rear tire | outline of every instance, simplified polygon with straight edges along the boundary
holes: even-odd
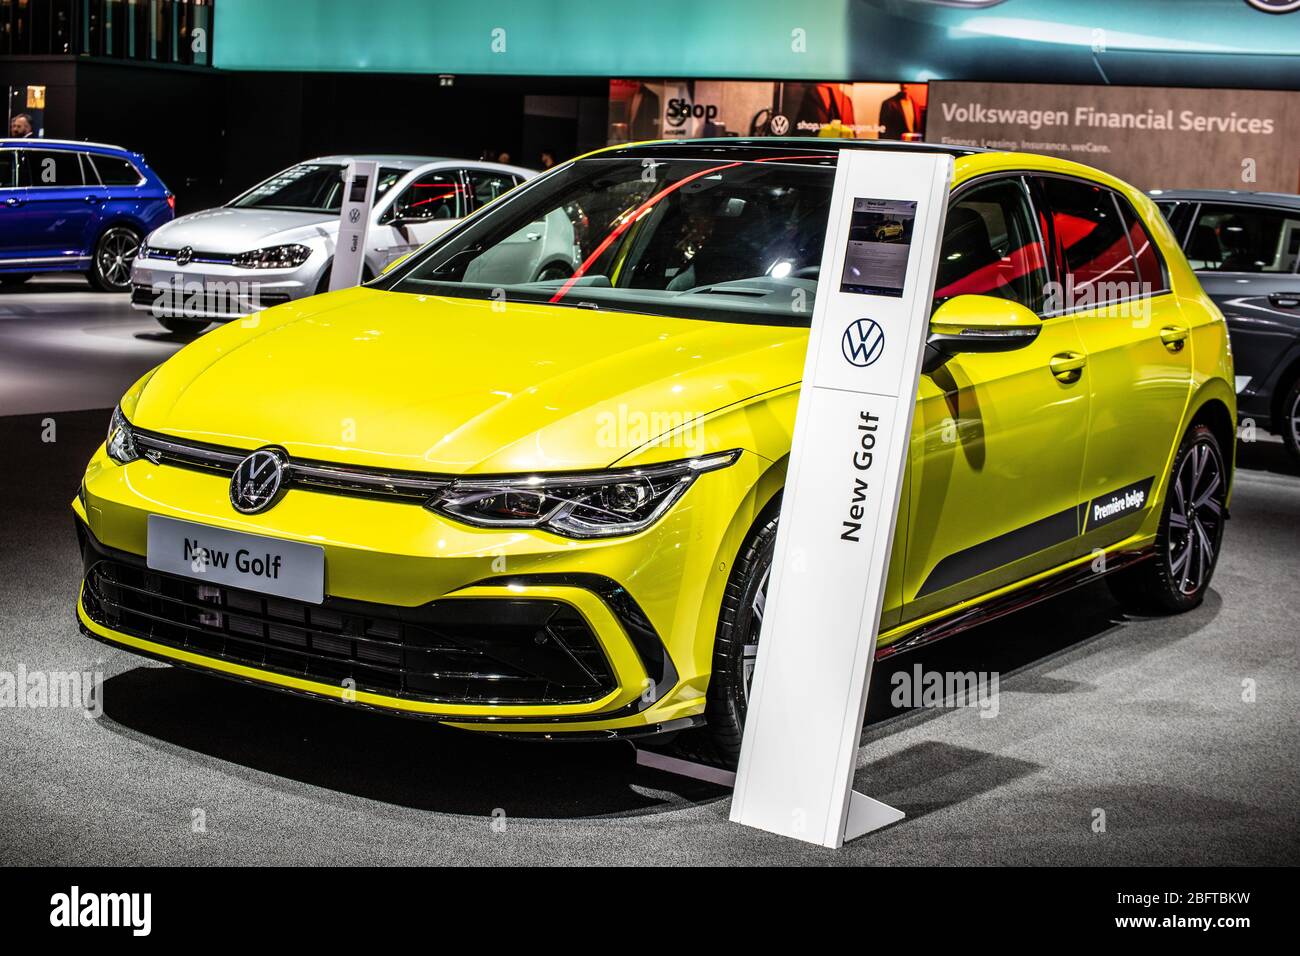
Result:
[[[1156,556],[1106,578],[1114,595],[1126,611],[1142,614],[1165,614],[1186,612],[1200,605],[1208,588],[1219,557],[1226,514],[1225,500],[1230,476],[1217,438],[1207,425],[1194,425],[1184,437],[1173,464],[1156,541]]]
[[[167,318],[157,318],[160,325],[169,332],[180,335],[189,335],[196,336],[209,326],[210,322],[199,319]]]
[[[99,237],[94,249],[91,268],[88,274],[89,283],[98,291],[110,293],[129,292],[131,287],[130,274],[132,265],[140,248],[141,236],[137,231],[129,227],[120,225],[110,227]]]
[[[707,729],[716,757],[726,766],[734,768],[738,761],[766,595],[773,558],[779,512],[779,499],[762,513],[741,550],[724,593],[713,652],[712,671],[706,698]]]
[[[1300,466],[1300,377],[1290,387],[1281,405],[1277,426],[1286,447],[1294,463]]]

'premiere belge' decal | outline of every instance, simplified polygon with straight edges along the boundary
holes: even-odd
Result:
[[[1093,499],[1088,503],[1082,531],[1086,532],[1141,510],[1147,505],[1153,478],[1149,477],[1138,482]]]

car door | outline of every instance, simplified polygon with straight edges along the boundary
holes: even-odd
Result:
[[[1165,264],[1147,229],[1125,196],[1100,184],[1064,176],[1041,176],[1036,180],[1049,213],[1055,249],[1065,280],[1058,308],[1075,319],[1087,358],[1086,382],[1090,392],[1090,419],[1079,499],[1084,517],[1082,543],[1085,549],[1109,547],[1135,533],[1153,504],[1181,436],[1177,433],[1192,392],[1191,330],[1169,285]]]
[[[1083,346],[1072,315],[1044,316],[1037,340],[1013,352],[956,355],[921,379],[911,439],[906,567],[903,574],[904,622],[919,618],[1057,566],[1078,555],[1077,501],[1088,424],[1089,370],[1072,367],[1082,358]],[[936,284],[936,304],[963,293],[1014,299],[1042,316],[1051,277],[1047,245],[1024,178],[1014,174],[980,180],[954,193],[947,218]]]
[[[382,231],[382,241],[386,246],[386,264],[411,252],[445,232],[457,223],[467,213],[466,184],[460,169],[436,168],[419,171],[400,191],[391,204],[378,217],[376,228]]]
[[[1290,383],[1278,382],[1278,375],[1290,367],[1300,353],[1300,276],[1296,271],[1300,250],[1300,209],[1204,202],[1194,211],[1184,250],[1206,291],[1223,311],[1230,332],[1240,413],[1245,417],[1270,418],[1275,389]]]
[[[0,149],[0,261],[26,258],[30,257],[29,242],[22,220],[26,189],[18,185],[18,152],[13,149]]]
[[[96,238],[103,193],[92,171],[92,185],[88,188],[79,153],[69,150],[26,148],[19,151],[25,161],[19,166],[20,182],[27,187],[20,220],[28,239],[32,256],[43,258],[74,258],[90,256]]]

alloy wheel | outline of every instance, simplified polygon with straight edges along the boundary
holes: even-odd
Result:
[[[1180,592],[1186,595],[1196,594],[1208,579],[1213,569],[1221,534],[1226,487],[1223,464],[1217,450],[1209,441],[1195,442],[1181,462],[1171,488],[1172,501],[1170,510],[1167,560],[1171,579]]]
[[[1293,448],[1300,449],[1300,390],[1293,391],[1293,399],[1290,407],[1288,411],[1288,418],[1291,435],[1291,439]]]
[[[139,250],[139,240],[131,230],[123,228],[112,228],[101,238],[96,254],[96,262],[100,275],[106,283],[123,289],[129,284],[132,264]]]
[[[766,594],[769,584],[771,571],[770,566],[764,572],[751,603],[751,614],[749,631],[742,649],[743,687],[743,698],[747,706],[750,692],[758,649],[758,644],[765,606]]]

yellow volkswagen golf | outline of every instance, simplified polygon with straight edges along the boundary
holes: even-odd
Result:
[[[642,144],[599,151],[518,188],[366,286],[285,304],[206,334],[138,381],[123,397],[74,503],[85,571],[76,613],[86,635],[150,657],[300,694],[498,733],[575,737],[653,734],[706,724],[721,758],[735,760],[746,709],[838,149],[863,142],[733,139]],[[1232,477],[1235,407],[1227,331],[1154,205],[1138,190],[1088,167],[1033,155],[955,150],[955,172],[877,653],[884,656],[945,636],[1106,573],[1126,606],[1165,613],[1195,607],[1206,593],[1220,548]]]

